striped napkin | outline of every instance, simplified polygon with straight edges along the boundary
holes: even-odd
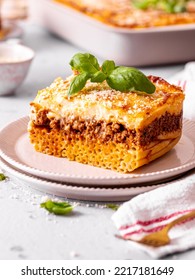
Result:
[[[193,120],[195,121],[195,62],[190,62],[185,65],[184,70],[183,70],[175,75],[169,79],[169,82],[180,86],[183,87],[184,90],[186,95],[185,97],[184,106],[184,117],[188,119]]]
[[[122,238],[126,239],[130,238],[135,241],[123,241],[136,248],[143,251],[155,259],[161,258],[166,255],[186,250],[190,248],[195,248],[195,219],[189,220],[172,228],[169,233],[171,240],[170,244],[156,248],[138,243],[136,241],[153,232],[155,232],[163,228],[166,224],[195,209],[195,170],[193,170],[182,178],[163,185],[159,188],[137,196],[122,205],[115,213],[112,217],[112,219],[118,230]],[[170,82],[182,86],[185,90],[186,96],[184,104],[184,117],[195,121],[195,62],[190,62],[185,66],[184,70],[170,79]]]
[[[138,195],[131,200],[123,204],[114,214],[112,218],[121,236],[125,239],[130,238],[133,240],[139,240],[146,235],[161,229],[168,223],[185,214],[192,210],[195,210],[195,172],[192,172],[192,174],[185,177],[172,183],[167,184],[163,187]],[[137,247],[137,249],[142,250],[151,256],[152,258],[157,259],[165,255],[186,250],[195,246],[195,219],[187,221],[172,228],[169,233],[169,237],[171,238],[171,243],[167,245],[155,248],[131,241],[123,241],[128,243],[132,246]]]

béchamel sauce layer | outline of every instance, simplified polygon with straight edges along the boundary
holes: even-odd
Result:
[[[180,87],[171,85],[160,77],[149,76],[149,79],[156,85],[156,91],[152,94],[148,94],[136,92],[121,92],[110,88],[105,81],[102,83],[92,83],[88,81],[85,87],[78,93],[72,96],[68,96],[67,92],[74,75],[72,75],[65,80],[58,78],[48,87],[39,91],[31,105],[36,109],[31,111],[31,119],[36,118],[36,110],[41,109],[47,109],[48,111],[47,117],[50,119],[54,118],[58,119],[70,117],[74,118],[78,116],[87,119],[103,120],[107,122],[118,122],[131,129],[135,127],[141,128],[147,125],[164,112],[168,112],[176,115],[180,113],[184,95]]]

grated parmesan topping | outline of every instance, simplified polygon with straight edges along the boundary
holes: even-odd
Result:
[[[149,94],[134,92],[122,92],[111,89],[110,88],[105,81],[102,83],[92,83],[88,81],[84,89],[77,94],[70,97],[67,96],[67,91],[71,81],[75,77],[72,75],[65,80],[58,78],[48,87],[38,92],[37,96],[32,104],[38,104],[44,109],[49,110],[48,117],[53,118],[54,117],[58,119],[66,117],[66,116],[74,118],[76,116],[81,116],[84,118],[94,118],[97,120],[102,120],[118,122],[119,121],[127,126],[134,126],[136,122],[141,122],[152,115],[155,110],[157,111],[164,106],[168,106],[174,103],[175,105],[180,102],[180,98],[184,98],[181,88],[171,85],[162,79],[157,77],[149,77],[156,86],[156,92],[153,94]]]

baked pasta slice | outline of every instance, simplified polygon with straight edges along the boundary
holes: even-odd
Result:
[[[30,103],[31,107],[30,119],[28,129],[30,140],[36,151],[58,157],[64,157],[70,160],[99,167],[110,169],[126,173],[146,164],[163,155],[173,148],[180,139],[182,131],[182,107],[184,95],[180,87],[175,86],[158,77],[150,76],[148,78],[153,85],[157,88],[153,94],[148,94],[141,92],[133,91],[123,92],[111,88],[106,81],[98,83],[87,81],[85,86],[77,94],[70,96],[67,95],[71,83],[78,73],[76,73],[65,80],[58,78],[48,87],[38,92],[34,101]]]

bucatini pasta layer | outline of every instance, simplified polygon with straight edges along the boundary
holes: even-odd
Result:
[[[73,77],[72,76],[65,80],[58,78],[47,88],[39,91],[35,99],[31,104],[31,109],[30,120],[28,128],[30,140],[36,150],[43,153],[59,157],[64,157],[70,160],[127,173],[163,155],[175,146],[181,137],[182,127],[182,107],[184,95],[180,87],[172,86],[161,78],[149,76],[149,79],[156,85],[156,92],[153,94],[142,94],[134,92],[123,93],[109,88],[106,82],[99,84],[88,82],[84,89],[74,96],[68,99],[67,90]]]

